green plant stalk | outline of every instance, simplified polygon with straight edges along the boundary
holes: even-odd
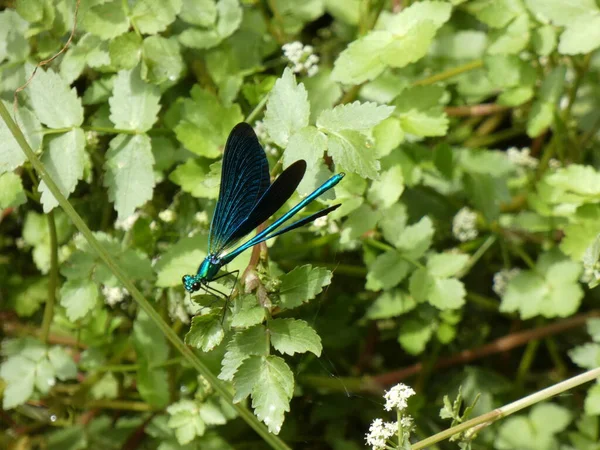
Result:
[[[53,210],[46,214],[48,225],[50,241],[50,266],[48,288],[48,295],[46,301],[42,323],[41,336],[42,341],[47,345],[54,313],[54,307],[56,300],[56,292],[58,281],[58,255],[57,234],[55,220]]]
[[[375,248],[379,249],[383,251],[398,250],[392,246],[376,240],[371,238],[367,238],[363,241]],[[398,251],[400,257],[406,261],[412,264],[418,268],[425,268],[425,266],[416,260],[405,255]]]
[[[252,122],[253,122],[260,113],[265,106],[269,98],[269,94],[267,92],[260,101],[247,117],[246,117],[244,121],[250,124]]]
[[[482,425],[482,428],[491,424],[500,419],[508,416],[537,403],[543,401],[600,377],[600,368],[596,368],[561,382],[511,403],[456,426],[443,431],[418,442],[412,445],[412,450],[418,450],[426,448],[451,437],[456,434],[463,432],[477,426]]]
[[[275,449],[290,449],[283,441],[269,432],[265,426],[244,406],[233,403],[233,396],[227,389],[189,347],[182,342],[178,336],[160,316],[142,294],[129,279],[126,274],[107,251],[101,246],[83,220],[70,203],[60,191],[56,184],[27,142],[21,130],[12,118],[5,106],[0,101],[0,115],[23,151],[40,177],[46,184],[63,209],[97,254],[132,296],[140,308],[144,310],[165,336],[182,355],[201,375],[205,377],[217,393],[227,402],[232,405],[241,418],[257,432],[265,442]]]
[[[539,347],[540,341],[538,339],[530,341],[527,345],[519,365],[517,372],[516,380],[516,384],[519,389],[522,389],[525,383],[525,379],[532,365]]]
[[[494,243],[497,239],[495,235],[490,235],[484,242],[477,250],[469,259],[465,267],[460,271],[456,274],[456,278],[460,279],[468,273],[477,262]]]
[[[479,68],[483,66],[483,60],[479,59],[447,70],[423,79],[413,82],[411,86],[419,86],[430,85],[453,77],[472,70]]]

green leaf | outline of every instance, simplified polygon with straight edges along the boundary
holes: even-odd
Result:
[[[81,22],[84,28],[91,33],[105,40],[114,38],[128,31],[130,25],[124,9],[124,3],[120,0],[104,1],[84,4],[81,13],[82,17]]]
[[[493,28],[502,28],[521,13],[523,13],[523,7],[518,0],[476,0],[466,4],[466,9],[480,21]]]
[[[198,406],[194,401],[185,399],[172,404],[167,408],[167,412],[170,416],[167,426],[175,430],[175,435],[178,443],[182,446],[191,442],[198,436],[204,435],[206,425],[200,416]]]
[[[334,64],[334,68],[331,74],[331,78],[336,81],[346,84],[359,84],[369,80],[373,80],[384,71],[387,66],[380,56],[379,56],[392,40],[392,34],[385,31],[376,31],[369,33],[365,36],[351,42],[349,46],[339,55]]]
[[[198,261],[202,261],[207,256],[207,236],[204,234],[197,234],[197,235],[180,239],[175,245],[171,246],[167,252],[163,254],[154,267],[157,274],[156,287],[162,287],[181,286],[181,281],[182,275],[196,269],[198,265]]]
[[[290,68],[286,68],[281,78],[277,80],[273,89],[270,94],[264,119],[264,124],[270,137],[273,142],[283,148],[286,147],[291,136],[295,133],[308,125],[310,110],[310,105],[308,101],[307,92],[303,84],[297,84],[293,73]]]
[[[419,136],[429,137],[430,136],[443,136],[447,133],[449,121],[444,113],[437,114],[430,112],[425,112],[413,110],[408,112],[401,114],[399,118],[401,127],[405,132]]]
[[[179,17],[184,21],[191,24],[206,27],[213,25],[216,21],[217,17],[217,10],[215,0],[183,0],[183,4]]]
[[[118,382],[115,376],[112,372],[107,372],[92,386],[90,390],[91,396],[95,399],[114,399],[118,397],[118,391],[119,387]]]
[[[9,358],[0,365],[0,377],[7,383],[3,393],[3,409],[8,410],[24,403],[32,396],[34,387],[35,363],[29,359],[19,355],[16,355]]]
[[[521,14],[516,18],[506,27],[500,30],[494,30],[490,35],[490,44],[488,47],[488,53],[492,55],[499,54],[517,54],[523,50],[527,45],[530,39],[529,24],[529,19],[527,14]]]
[[[109,65],[111,61],[107,43],[93,34],[87,33],[74,46],[70,46],[68,50],[65,54],[60,64],[60,73],[63,79],[70,84],[78,78],[79,78],[87,65],[91,67],[100,67]]]
[[[563,432],[572,421],[572,414],[567,408],[551,403],[539,403],[534,406],[530,412],[529,417],[534,428],[539,429],[543,429],[545,433],[553,434]]]
[[[316,297],[323,289],[323,288],[331,283],[332,274],[329,270],[322,268],[314,268],[310,265],[303,265],[294,269],[281,277],[281,283],[279,291],[280,298],[279,302],[283,308],[289,309],[294,308]]]
[[[433,306],[441,310],[457,309],[464,305],[465,301],[466,291],[462,282],[454,278],[443,279],[435,278],[428,294],[428,302]]]
[[[321,339],[314,329],[309,326],[307,322],[301,320],[291,319],[275,319],[268,321],[268,331],[271,337],[271,343],[274,348],[281,353],[291,355],[298,353],[304,353],[309,351],[318,356],[320,356],[322,349]]]
[[[117,76],[114,83],[113,94],[109,100],[110,108],[110,120],[114,123],[117,128],[142,132],[149,130],[157,119],[157,115],[160,109],[159,101],[160,95],[158,88],[148,84],[143,81],[140,76],[140,68],[129,71],[120,71]]]
[[[29,317],[38,311],[41,305],[47,300],[48,288],[48,278],[44,277],[45,278],[33,279],[30,278],[28,282],[14,293],[12,302],[14,306],[15,311],[19,317]]]
[[[356,173],[361,176],[373,179],[377,178],[380,165],[375,153],[368,143],[366,137],[362,134],[356,131],[348,130],[334,132],[328,130],[328,153],[341,168]]]
[[[41,161],[63,195],[67,198],[74,190],[79,180],[83,177],[84,167],[86,157],[85,152],[85,136],[82,128],[75,128],[68,132],[51,138],[48,144],[48,148],[42,156]],[[47,187],[44,181],[41,181],[38,189],[41,194],[41,202],[45,213],[51,211],[54,207],[58,206],[58,202]]]
[[[145,312],[140,310],[133,325],[133,342],[138,358],[142,358],[150,362],[157,363],[163,362],[167,360],[169,353],[169,348],[164,336],[161,331]]]
[[[327,149],[327,139],[326,135],[313,126],[309,126],[299,130],[290,136],[286,150],[283,155],[283,165],[285,169],[294,162],[300,159],[304,159],[310,168],[316,167],[322,159],[324,153]]]
[[[236,104],[226,107],[221,104],[217,97],[196,85],[191,90],[191,99],[184,99],[183,104],[181,119],[174,129],[177,139],[189,150],[198,155],[210,158],[216,158],[221,155],[222,148],[232,128],[243,119],[240,107]]]
[[[76,280],[69,280],[64,283],[60,290],[60,303],[66,310],[66,314],[70,321],[76,321],[86,316],[94,307],[98,298],[98,287],[94,282],[88,279],[78,279]]]
[[[159,32],[165,31],[168,26],[175,20],[176,16],[180,11],[182,7],[182,0],[136,0],[131,10],[130,19],[137,27],[142,34],[155,34]]]
[[[18,13],[11,9],[6,9],[0,13],[0,64],[6,59],[10,61],[21,61],[26,58],[30,50],[27,38],[27,31],[29,26],[28,21],[22,19]]]
[[[206,49],[214,47],[218,45],[225,39],[233,34],[239,27],[242,21],[243,11],[238,0],[219,0],[217,4],[218,19],[213,28],[209,29],[188,28],[179,35],[180,42],[187,47],[199,49]]]
[[[256,295],[252,294],[245,294],[237,297],[234,304],[234,311],[231,323],[231,327],[236,327],[247,328],[263,322],[266,314],[265,309],[258,302]]]
[[[423,352],[427,344],[430,340],[433,334],[434,328],[430,322],[426,322],[420,319],[410,318],[409,319],[403,320],[398,337],[398,341],[404,350],[413,355],[417,355]]]
[[[104,168],[106,171],[104,184],[108,189],[109,198],[115,205],[115,209],[120,219],[126,218],[133,214],[136,208],[152,198],[153,190],[155,184],[153,168],[154,158],[151,149],[150,139],[145,134],[138,134],[133,136],[127,135],[119,135],[110,141]]]
[[[236,391],[234,401],[238,402],[244,399],[251,393],[252,397],[252,403],[256,416],[265,423],[271,433],[278,434],[284,419],[284,413],[289,411],[289,403],[293,394],[294,382],[293,374],[289,367],[282,358],[275,356],[260,357],[252,356],[242,364],[234,379],[234,384]]]
[[[51,69],[45,70],[39,69],[29,85],[27,90],[32,108],[41,122],[51,128],[67,128],[79,126],[83,123],[83,108],[80,100],[77,95],[75,88],[71,89],[61,76]]]
[[[118,36],[110,41],[109,46],[110,63],[117,69],[130,70],[136,67],[140,59],[142,51],[142,38],[136,33],[132,31]]]
[[[209,173],[209,169],[198,160],[194,159],[188,159],[185,163],[178,166],[169,176],[169,180],[180,186],[183,191],[190,193],[194,197],[208,198],[217,199],[219,192],[220,172],[217,178],[211,178],[212,166]]]
[[[22,165],[26,160],[25,154],[21,149],[3,120],[0,120],[0,142],[3,142],[0,146],[0,173],[11,171]],[[20,126],[27,141],[33,150],[38,150],[42,142],[42,128],[41,124],[33,113],[24,106],[20,106],[17,111],[16,121]],[[11,112],[13,107],[7,102],[3,101],[3,105]]]
[[[263,325],[259,324],[245,330],[236,333],[227,345],[227,350],[222,361],[222,368],[218,378],[225,381],[231,381],[242,363],[251,356],[266,356],[269,352],[267,336],[267,330]]]
[[[559,53],[568,55],[583,54],[591,52],[600,46],[600,12],[596,9],[593,14],[579,18],[568,26],[561,36],[558,48]]]
[[[427,263],[427,269],[433,276],[440,277],[450,277],[456,275],[465,268],[469,260],[469,255],[457,253],[441,253],[439,254],[435,254],[429,257]]]
[[[600,344],[590,342],[576,347],[570,350],[568,354],[573,363],[582,368],[590,370],[600,366]]]
[[[413,267],[410,263],[405,260],[399,252],[395,250],[391,250],[379,255],[370,266],[367,276],[366,289],[376,291],[383,289],[386,290],[392,288],[400,283],[410,272]]]
[[[584,404],[584,410],[586,415],[591,416],[597,416],[600,412],[600,384],[597,383],[589,389],[586,396]],[[589,445],[594,445],[591,441]]]
[[[404,190],[404,179],[402,169],[400,166],[394,166],[386,171],[382,172],[379,178],[372,183],[368,193],[368,198],[371,203],[380,208],[388,208],[397,202]]]
[[[413,259],[418,259],[428,250],[432,242],[433,236],[435,231],[431,220],[428,216],[424,216],[420,221],[405,228],[399,234],[397,239],[393,243],[396,247],[399,250],[407,256]]]
[[[416,307],[416,303],[413,298],[404,291],[399,289],[383,292],[369,307],[366,314],[367,318],[375,320],[380,319],[385,319],[402,315],[408,313]]]
[[[8,172],[0,175],[0,209],[1,209],[19,206],[27,202],[21,178],[13,172]]]
[[[341,21],[349,25],[357,25],[360,17],[360,0],[324,0],[326,11],[336,19]]]
[[[395,117],[391,117],[379,123],[373,130],[373,136],[376,142],[376,149],[379,157],[387,156],[402,143],[405,137],[405,134],[400,124],[400,121]]]
[[[71,355],[61,347],[57,346],[53,346],[48,352],[48,359],[53,368],[53,371],[57,379],[63,381],[77,378],[77,367]]]
[[[560,26],[568,26],[572,24],[578,19],[586,16],[592,12],[599,10],[594,0],[571,0],[567,2],[559,0],[525,0],[526,5],[532,12],[541,17],[551,21]]]
[[[317,120],[317,127],[332,131],[352,130],[357,131],[365,131],[372,128],[391,115],[395,108],[393,106],[379,105],[375,103],[369,102],[362,103],[358,101],[352,103],[339,105],[332,109],[322,111]]]
[[[566,71],[565,67],[557,67],[547,75],[542,84],[536,101],[533,105],[529,115],[527,126],[527,132],[530,137],[536,137],[547,128],[550,126],[554,118],[554,112],[556,107],[556,103],[562,94]]]
[[[532,43],[537,54],[541,56],[548,56],[556,48],[557,40],[557,35],[556,31],[554,27],[549,25],[539,27],[534,30],[534,34],[532,39]]]
[[[143,46],[143,63],[141,71],[141,75],[144,80],[154,84],[160,84],[165,82],[172,83],[176,82],[181,77],[185,70],[185,65],[180,50],[180,46],[177,40],[173,38],[168,39],[160,36],[151,36],[144,39]]]
[[[221,315],[212,313],[206,315],[196,316],[192,319],[192,323],[189,332],[186,334],[185,339],[186,344],[206,352],[213,350],[222,340],[224,336],[224,331],[221,322]]]

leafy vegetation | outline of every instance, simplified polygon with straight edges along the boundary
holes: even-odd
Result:
[[[440,447],[512,449],[595,449],[599,438],[600,384],[576,388],[600,376],[600,324],[596,286],[600,281],[600,4],[594,0],[402,0],[101,0],[19,0],[1,2],[0,21],[0,231],[1,412],[0,447],[62,449],[345,448],[411,448]],[[243,120],[253,125],[267,153],[273,178],[299,158],[307,161],[307,173],[287,208],[336,172],[346,172],[344,180],[318,202],[342,205],[333,214],[239,255],[227,268],[241,273],[238,285],[224,277],[212,286],[235,294],[228,304],[206,295],[185,295],[181,275],[193,272],[206,255],[210,221],[218,194],[223,146],[232,127]]]

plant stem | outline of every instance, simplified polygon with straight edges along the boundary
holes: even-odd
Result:
[[[600,368],[596,368],[544,389],[514,402],[470,420],[454,427],[450,428],[418,442],[412,446],[412,450],[418,450],[426,448],[451,437],[455,434],[468,430],[479,425],[488,426],[500,419],[515,413],[530,406],[586,383],[594,380],[600,376]]]
[[[525,351],[522,357],[518,368],[515,382],[518,388],[518,389],[522,389],[525,383],[525,380],[527,376],[535,358],[540,342],[538,339],[529,342],[526,347]]]
[[[193,350],[183,343],[179,337],[161,317],[149,302],[135,286],[129,277],[108,252],[96,239],[81,217],[67,200],[35,154],[27,142],[21,130],[13,120],[4,104],[0,101],[0,115],[25,154],[40,177],[44,181],[67,215],[89,243],[90,247],[96,252],[110,270],[128,291],[141,308],[157,326],[175,348],[199,373],[205,377],[219,395],[234,408],[243,420],[257,432],[266,443],[275,449],[285,449],[289,448],[280,438],[270,433],[264,425],[243,405],[233,403],[233,397],[231,393],[198,357]]]
[[[421,86],[433,84],[437,82],[442,81],[472,70],[479,68],[483,66],[483,60],[477,60],[452,68],[432,76],[418,80],[412,83],[412,86]]]
[[[468,261],[466,266],[460,271],[455,275],[459,279],[466,275],[489,248],[494,244],[497,239],[495,235],[490,235],[470,258]]]
[[[269,98],[269,94],[267,92],[260,101],[247,117],[246,117],[244,121],[248,123],[249,123],[253,122],[260,113],[265,106]]]
[[[51,324],[53,320],[54,308],[56,297],[56,292],[58,280],[58,250],[56,225],[54,217],[54,211],[50,211],[47,215],[50,243],[50,266],[48,288],[48,294],[44,311],[41,333],[41,339],[46,345],[48,342]]]

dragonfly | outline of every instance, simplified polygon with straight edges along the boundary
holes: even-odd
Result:
[[[330,206],[281,228],[287,222],[318,197],[331,189],[341,181],[345,174],[339,173],[334,175],[279,218],[253,237],[240,245],[237,245],[240,241],[279,210],[293,194],[306,172],[307,164],[305,160],[296,161],[286,168],[271,185],[268,163],[265,152],[252,127],[243,121],[233,128],[227,140],[223,157],[219,195],[210,227],[208,242],[208,254],[199,267],[195,275],[183,275],[182,280],[185,290],[191,294],[202,289],[209,295],[223,296],[227,301],[232,294],[227,295],[210,286],[209,283],[229,275],[236,274],[236,281],[239,270],[219,275],[220,270],[244,251],[267,240],[305,225],[336,210],[341,204]]]

